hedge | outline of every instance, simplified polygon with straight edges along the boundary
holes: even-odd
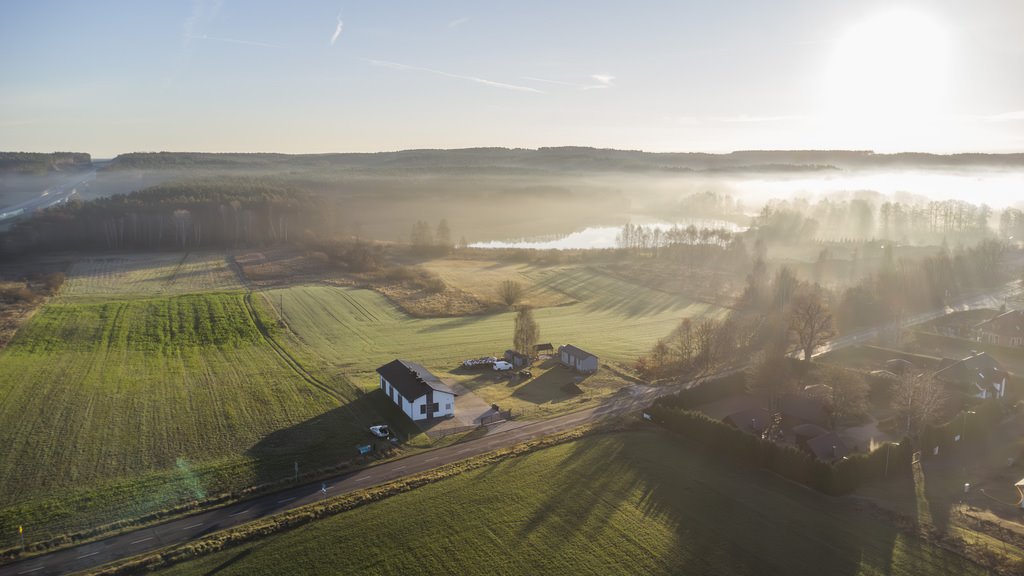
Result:
[[[883,478],[886,474],[886,458],[888,454],[888,475],[910,474],[910,462],[913,449],[907,440],[895,445],[887,444],[871,453],[853,455],[833,464],[826,463],[795,447],[781,445],[744,432],[700,413],[671,407],[669,402],[659,402],[647,410],[654,422],[695,442],[722,459],[744,465],[751,465],[763,468],[827,494],[838,495],[849,493],[865,483]]]

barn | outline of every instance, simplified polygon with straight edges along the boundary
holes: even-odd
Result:
[[[598,357],[575,346],[571,345],[559,346],[559,357],[562,364],[583,373],[592,373],[597,371],[598,367]]]
[[[380,388],[409,418],[415,421],[454,416],[456,393],[423,366],[414,362],[397,359],[378,368]]]

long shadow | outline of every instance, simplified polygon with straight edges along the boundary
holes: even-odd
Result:
[[[555,367],[532,379],[528,380],[512,393],[516,398],[536,404],[557,403],[568,400],[582,393],[581,386],[588,376],[579,374],[567,368]],[[515,385],[518,381],[512,381],[509,385]]]
[[[210,576],[218,573],[236,563],[244,559],[252,552],[253,548],[247,548],[232,556],[227,560],[205,573],[205,576]]]
[[[269,433],[245,452],[255,463],[256,480],[261,483],[283,481],[294,477],[296,461],[301,474],[320,469],[336,467],[349,462],[358,462],[366,458],[360,456],[357,445],[373,444],[376,454],[391,448],[388,441],[375,438],[369,431],[370,426],[387,423],[402,440],[420,433],[410,420],[392,404],[380,389],[360,395],[353,401],[291,426]]]

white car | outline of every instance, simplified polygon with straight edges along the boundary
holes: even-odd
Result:
[[[492,369],[496,371],[504,371],[511,370],[514,368],[512,364],[506,361],[501,360],[494,362]]]
[[[376,425],[369,428],[370,432],[375,436],[379,438],[388,438],[391,434],[389,429],[387,425]]]

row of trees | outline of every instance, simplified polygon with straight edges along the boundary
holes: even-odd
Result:
[[[774,242],[793,243],[815,240],[825,241],[885,239],[917,244],[936,243],[945,238],[960,243],[973,243],[992,236],[994,231],[989,226],[994,211],[985,204],[977,205],[959,200],[932,201],[912,203],[895,201],[881,201],[875,194],[845,200],[824,199],[812,204],[805,200],[781,200],[768,202],[753,220],[752,227],[761,238]],[[1001,229],[1003,217],[1015,222],[1018,211],[1008,208],[1000,217]]]
[[[83,202],[73,201],[47,210],[19,223],[6,235],[4,244],[8,251],[101,249],[182,250],[247,246],[261,246],[299,239],[315,239],[328,223],[323,221],[319,199],[314,195],[249,178],[221,178],[163,185],[125,195],[119,195]]]

